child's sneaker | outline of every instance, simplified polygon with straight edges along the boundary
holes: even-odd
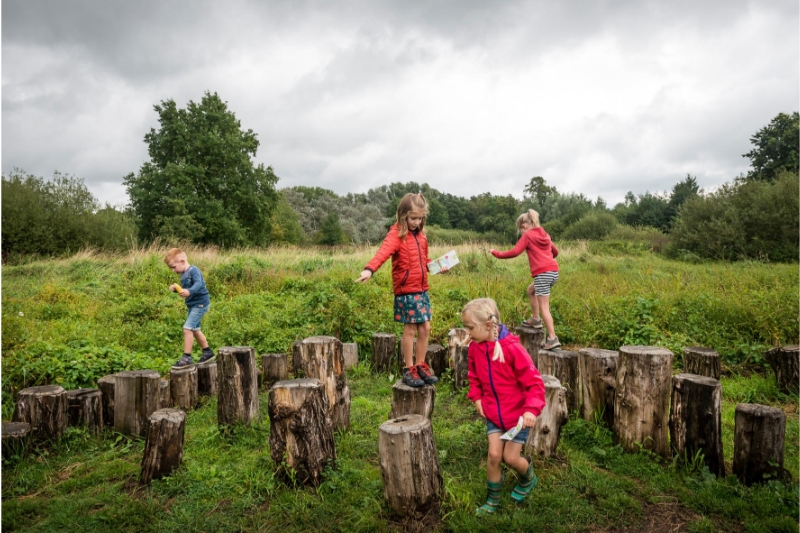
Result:
[[[199,358],[199,363],[203,363],[214,360],[216,356],[214,352],[214,351],[209,348],[206,348],[202,350],[202,354],[200,360]]]
[[[440,380],[434,374],[432,370],[427,363],[423,362],[416,366],[417,371],[420,377],[426,385],[431,385],[436,383]]]
[[[420,377],[419,373],[416,366],[412,366],[405,369],[403,374],[403,378],[402,380],[405,385],[412,387],[422,387],[425,383]]]
[[[193,360],[191,355],[184,354],[174,365],[171,366],[176,367],[181,367],[193,364]]]
[[[551,337],[553,338],[548,337],[543,347],[546,350],[553,350],[560,347],[562,345],[559,341],[557,336]]]
[[[522,325],[528,327],[539,329],[543,328],[543,322],[541,318],[530,317],[529,319],[522,321]]]

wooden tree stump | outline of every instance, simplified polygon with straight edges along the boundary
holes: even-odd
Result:
[[[141,485],[149,484],[152,479],[159,479],[168,475],[181,465],[183,454],[186,414],[182,410],[166,408],[155,411],[149,418],[149,427],[142,462],[140,481]]]
[[[107,427],[114,427],[114,415],[115,403],[114,399],[115,395],[115,375],[106,375],[98,380],[98,387],[102,393],[103,415],[104,425]]]
[[[609,429],[614,428],[614,400],[616,385],[616,372],[618,355],[616,351],[593,348],[579,349],[579,372],[581,380],[581,416],[584,420],[593,421],[596,415],[600,417]]]
[[[784,452],[786,417],[785,413],[781,409],[755,404],[737,404],[735,411],[735,424],[733,466],[733,473],[748,485],[768,479],[782,478],[785,476],[784,463]]]
[[[545,333],[544,328],[535,328],[524,326],[516,326],[515,331],[516,335],[519,336],[521,343],[530,356],[537,368],[539,368],[538,355],[545,337]]]
[[[21,458],[25,456],[30,448],[31,432],[31,425],[26,422],[4,422],[2,424],[2,458],[7,460],[13,457],[17,457]]]
[[[448,353],[446,348],[439,344],[429,344],[426,354],[426,361],[433,371],[436,376],[440,376],[449,366],[448,359]]]
[[[684,359],[683,363],[684,373],[710,377],[714,379],[719,380],[721,372],[721,362],[719,353],[712,349],[701,347],[688,347],[684,349]]]
[[[431,385],[427,385],[420,387],[411,387],[404,384],[401,379],[394,384],[392,391],[393,393],[392,406],[389,418],[392,419],[411,414],[418,414],[430,419],[434,408],[435,398],[435,387]]]
[[[123,371],[116,374],[115,379],[115,393],[114,430],[125,435],[134,435],[146,437],[150,415],[160,408],[161,400],[160,392],[161,388],[159,373],[153,370],[139,370],[135,371]]]
[[[621,346],[619,352],[616,379],[617,386],[614,408],[614,438],[626,451],[637,451],[640,443],[644,448],[666,458],[669,454],[668,435],[669,408],[672,386],[672,379],[673,352],[663,348],[647,346]]]
[[[580,380],[579,357],[576,352],[565,350],[551,351],[541,349],[538,354],[539,360],[538,368],[540,373],[555,376],[565,390],[568,412],[577,411],[580,407]]]
[[[373,369],[377,372],[382,372],[391,371],[395,360],[395,351],[396,335],[387,333],[374,333],[372,340],[372,363]]]
[[[170,370],[170,381],[171,406],[188,412],[196,407],[198,398],[198,371],[196,365],[187,365],[179,368],[172,367]]]
[[[698,452],[702,452],[705,463],[713,474],[724,477],[725,473],[722,438],[721,405],[721,385],[718,380],[705,376],[684,373],[673,376],[672,403],[669,425],[671,445],[676,456],[690,463]]]
[[[268,413],[270,420],[270,430],[269,441],[271,458],[278,467],[277,474],[285,480],[294,480],[305,485],[318,486],[323,478],[323,473],[326,466],[335,464],[336,456],[333,425],[330,415],[329,401],[323,383],[317,379],[304,378],[277,382],[270,388]]]
[[[25,422],[30,424],[32,436],[38,440],[57,440],[62,436],[67,426],[67,398],[66,391],[60,386],[47,385],[23,389],[19,393],[13,416],[13,422]]]
[[[292,355],[290,363],[290,367],[291,371],[295,378],[300,378],[304,377],[302,374],[303,363],[300,359],[302,356],[302,352],[299,352],[297,348],[302,341],[296,341],[292,346]]]
[[[559,440],[561,427],[568,422],[568,411],[565,391],[558,379],[551,375],[542,375],[545,387],[545,393],[546,405],[538,417],[534,426],[529,432],[528,439],[524,447],[525,454],[542,458],[546,458],[555,455]]]
[[[343,352],[344,364],[345,370],[355,367],[358,363],[358,347],[357,343],[343,343]]]
[[[775,373],[778,388],[785,392],[797,394],[800,393],[800,376],[799,372],[800,364],[800,345],[790,345],[771,349],[763,355],[773,369]]]
[[[394,513],[403,516],[431,511],[437,512],[441,501],[442,477],[430,420],[420,415],[410,414],[385,422],[379,426],[379,453],[385,500]]]
[[[170,383],[168,379],[161,379],[159,386],[160,405],[159,409],[169,408],[173,407],[171,399]]]
[[[454,388],[460,389],[468,384],[468,368],[467,364],[468,358],[468,348],[470,341],[469,332],[464,328],[455,328],[450,330],[448,337],[448,363],[451,368]]]
[[[103,410],[102,393],[99,389],[87,388],[81,388],[67,391],[68,419],[69,426],[86,426],[89,431],[96,435],[100,433],[104,427]]]
[[[342,352],[342,343],[336,337],[328,336],[315,336],[302,340],[296,348],[302,353],[301,359],[304,364],[303,373],[306,377],[320,380],[325,387],[328,398],[331,418],[333,423],[334,430],[350,428],[350,407],[351,401],[350,390],[344,368]]]
[[[219,379],[218,378],[217,361],[208,361],[203,363],[199,363],[195,365],[197,369],[197,391],[199,396],[215,396],[217,393]]]
[[[223,426],[237,424],[249,425],[259,414],[258,382],[255,350],[250,347],[223,347],[218,349],[217,361],[218,383],[218,424]]]
[[[262,368],[262,381],[265,387],[269,387],[276,382],[288,379],[288,366],[287,362],[288,354],[264,354],[261,356]]]

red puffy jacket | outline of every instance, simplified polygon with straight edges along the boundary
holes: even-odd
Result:
[[[503,259],[516,257],[526,250],[530,266],[531,275],[535,276],[544,272],[559,270],[558,264],[555,259],[559,252],[552,242],[550,237],[544,229],[540,227],[530,229],[523,234],[516,245],[513,249],[505,252],[494,251],[493,254],[496,258]]]
[[[391,257],[392,267],[393,291],[395,295],[400,295],[423,292],[429,290],[428,279],[428,243],[425,234],[421,231],[409,231],[404,239],[400,239],[397,224],[393,224],[390,228],[388,233],[378,251],[365,268],[373,272],[377,271],[383,263]]]

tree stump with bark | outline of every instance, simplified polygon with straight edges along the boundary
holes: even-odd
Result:
[[[614,408],[614,433],[615,441],[628,451],[637,451],[639,445],[663,457],[669,456],[668,433],[669,412],[672,384],[673,353],[667,349],[649,346],[621,346],[619,350],[616,378],[616,394]]]
[[[566,392],[557,378],[551,375],[542,375],[545,388],[546,405],[538,417],[534,426],[529,432],[528,439],[524,447],[525,454],[542,458],[546,458],[555,455],[559,440],[561,427],[568,422],[568,412],[566,396]]]
[[[439,344],[429,344],[426,354],[426,361],[436,376],[440,376],[449,366],[447,349]]]
[[[404,516],[431,511],[437,512],[441,501],[442,477],[430,420],[420,415],[412,414],[389,420],[379,426],[379,456],[384,489],[384,497],[390,509],[396,514]]]
[[[218,349],[217,361],[218,385],[218,424],[222,426],[238,424],[248,425],[259,416],[258,381],[255,350],[251,347],[223,347]]]
[[[344,366],[345,370],[355,367],[358,363],[358,347],[357,343],[343,343],[342,349],[343,351]]]
[[[733,473],[748,485],[770,479],[782,479],[786,477],[784,466],[784,454],[786,415],[781,409],[757,404],[737,404],[735,411],[735,420],[733,466]]]
[[[304,377],[302,374],[303,363],[300,358],[302,357],[302,352],[299,352],[297,348],[302,341],[297,341],[293,343],[292,348],[291,361],[289,362],[289,366],[291,370],[292,375],[296,378],[300,378]]]
[[[192,410],[196,407],[198,398],[198,371],[196,365],[187,365],[187,366],[176,368],[171,368],[170,373],[170,390],[172,407],[186,411]]]
[[[719,380],[721,372],[721,362],[719,353],[712,349],[701,347],[688,347],[684,349],[684,373],[710,377],[714,379]]]
[[[288,380],[288,366],[287,362],[288,354],[264,354],[261,356],[262,368],[262,383],[265,388],[271,387],[276,381]]]
[[[7,460],[13,457],[17,457],[21,458],[25,456],[30,448],[31,434],[31,425],[26,422],[4,422],[2,424],[2,458]]]
[[[271,458],[278,467],[277,474],[286,481],[295,481],[305,485],[319,486],[326,466],[335,464],[336,456],[333,425],[330,414],[329,400],[324,385],[317,379],[303,378],[276,382],[270,390],[268,412],[270,420],[270,430],[269,441]]]
[[[455,328],[450,330],[448,337],[448,363],[451,368],[454,388],[458,389],[462,388],[468,384],[468,348],[470,341],[469,332],[464,328]]]
[[[159,479],[168,475],[181,465],[183,454],[186,414],[183,410],[166,408],[155,411],[149,418],[149,425],[142,462],[140,480],[140,485],[148,485],[152,479]]]
[[[67,426],[67,410],[68,404],[66,392],[61,386],[47,385],[27,388],[20,391],[12,418],[14,422],[24,422],[30,424],[32,436],[38,440],[46,440],[55,441],[62,436]]]
[[[173,407],[171,399],[170,383],[168,379],[161,379],[159,386],[160,405],[159,409],[169,408]]]
[[[202,363],[195,365],[197,369],[197,391],[199,396],[215,396],[217,393],[219,377],[218,376],[218,369],[216,361],[209,361]]]
[[[103,415],[104,425],[107,427],[114,427],[114,415],[115,403],[114,399],[115,385],[115,375],[106,375],[98,380],[98,387],[102,393]]]
[[[396,335],[387,333],[374,333],[372,339],[372,366],[375,371],[380,372],[391,371],[395,360],[396,348]]]
[[[104,426],[103,411],[102,392],[98,389],[88,388],[81,388],[67,391],[68,419],[69,426],[86,426],[89,431],[95,435],[99,434],[102,430]]]
[[[545,333],[544,328],[534,328],[526,326],[516,326],[515,331],[516,335],[519,336],[521,343],[528,353],[538,370],[539,367],[538,355],[545,338]]]
[[[565,390],[568,412],[579,410],[580,406],[580,380],[579,357],[576,352],[565,350],[551,351],[541,349],[538,354],[539,360],[538,369],[541,374],[551,375],[557,378]]]
[[[435,387],[431,385],[425,385],[421,387],[411,387],[404,384],[401,379],[394,384],[392,391],[393,393],[392,406],[389,418],[392,419],[411,414],[418,414],[430,419],[434,408],[435,400]]]
[[[581,382],[581,416],[584,420],[593,421],[596,417],[604,422],[609,429],[614,428],[614,400],[616,385],[616,373],[618,352],[596,348],[584,348],[579,351],[579,371]]]
[[[114,430],[125,435],[134,435],[146,437],[150,415],[161,407],[160,383],[161,379],[159,373],[153,370],[138,370],[136,371],[123,371],[116,374],[115,383]]]
[[[800,345],[790,345],[771,349],[763,355],[773,369],[775,373],[778,388],[782,391],[796,394],[800,393]]]
[[[721,406],[721,385],[719,381],[710,377],[684,373],[672,377],[673,385],[669,426],[670,432],[670,441],[675,455],[688,463],[692,461],[698,452],[702,453],[710,472],[717,476],[724,477],[725,472],[722,437]]]
[[[342,352],[342,343],[336,337],[328,336],[315,336],[302,340],[296,347],[302,354],[304,376],[320,380],[324,385],[328,398],[331,418],[333,423],[334,430],[350,428],[350,413],[351,395],[344,367]]]

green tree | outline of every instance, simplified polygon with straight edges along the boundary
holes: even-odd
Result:
[[[334,212],[330,212],[322,224],[319,236],[319,243],[325,245],[331,245],[344,244],[346,241],[344,233],[342,230],[339,218]]]
[[[751,160],[752,170],[747,174],[747,179],[765,181],[773,181],[782,170],[797,174],[799,158],[798,154],[800,142],[800,116],[797,111],[791,114],[780,113],[766,126],[751,137],[751,142],[754,146],[753,150],[743,155]]]
[[[174,100],[166,100],[155,106],[160,126],[145,135],[150,161],[144,163],[137,176],[132,173],[124,178],[141,239],[147,241],[160,237],[170,240],[181,239],[200,244],[213,244],[223,246],[264,245],[269,242],[271,215],[277,203],[276,184],[278,180],[271,167],[254,166],[252,160],[260,143],[252,130],[242,131],[240,122],[216,93],[206,92],[199,104],[191,101],[185,109],[178,109]]]
[[[540,209],[544,206],[547,198],[558,192],[555,187],[547,185],[543,177],[539,176],[534,176],[524,188],[524,193],[525,197],[530,199],[535,202]]]

